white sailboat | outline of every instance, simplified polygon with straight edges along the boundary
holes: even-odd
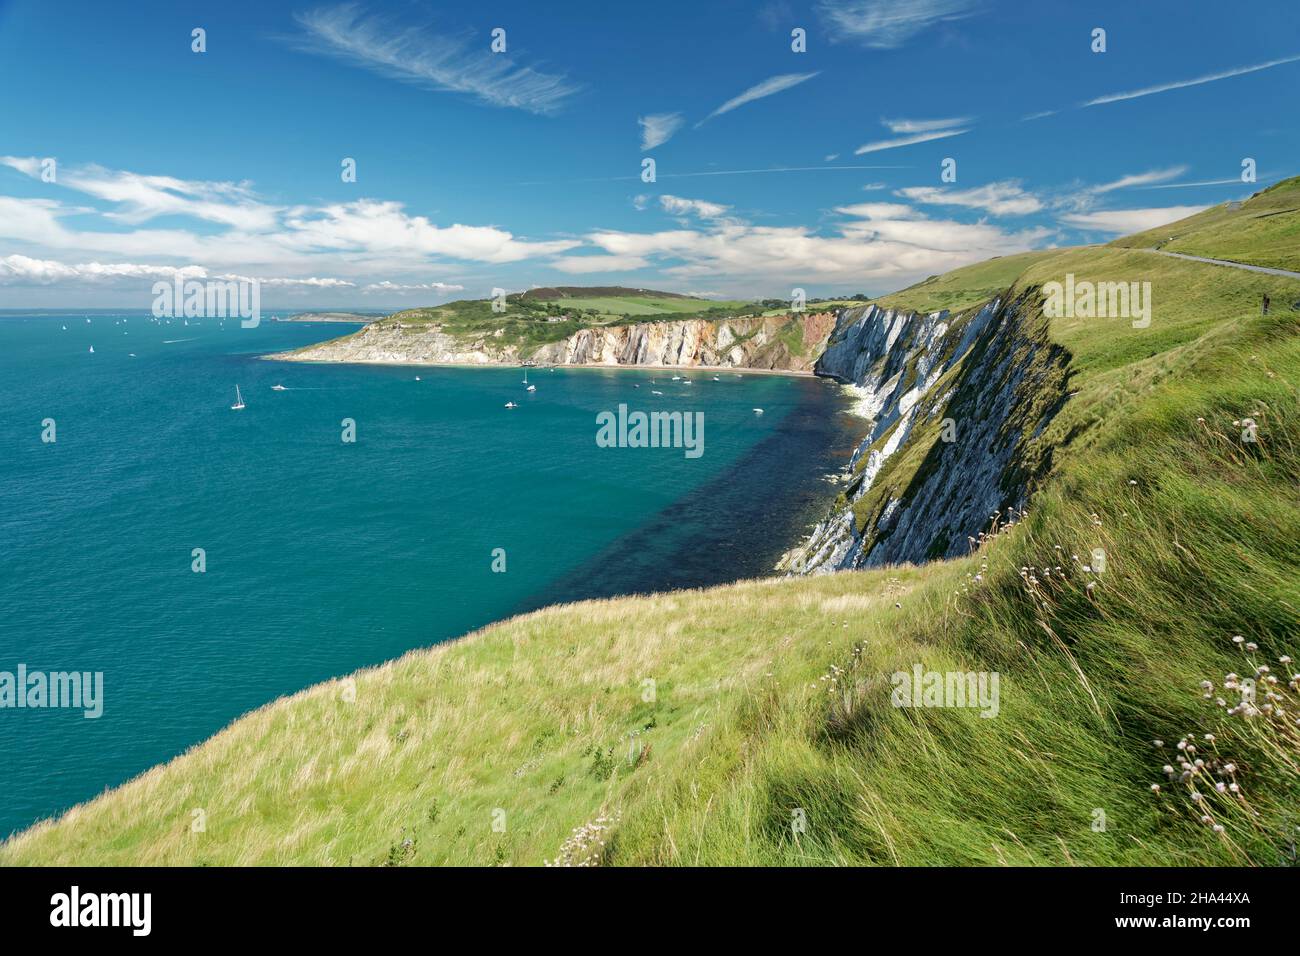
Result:
[[[246,407],[239,389],[238,385],[236,385],[236,403],[230,407],[233,410],[242,410]]]
[[[524,376],[523,383],[526,387],[526,391],[531,392],[536,392],[536,386],[528,383],[527,374],[527,366],[524,369]]]

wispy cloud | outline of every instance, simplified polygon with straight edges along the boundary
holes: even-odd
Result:
[[[914,119],[882,119],[882,124],[894,134],[905,134],[926,133],[941,130],[947,130],[963,126],[967,126],[973,122],[973,118],[967,117],[922,120]]]
[[[1181,188],[1200,187],[1222,185],[1241,185],[1243,181],[1239,178],[1229,178],[1217,180],[1175,183],[1168,183],[1138,187],[1148,189],[1162,189]]]
[[[1251,65],[1217,72],[1186,80],[1154,85],[1135,90],[1106,95],[1089,100],[1081,105],[1088,107],[1122,101],[1204,84],[1268,69],[1281,65],[1300,61],[1300,54]]]
[[[753,86],[724,103],[695,125],[697,129],[709,120],[752,102],[778,93],[807,81],[818,75],[818,72],[784,74],[771,77]]]
[[[910,187],[896,190],[895,194],[913,201],[933,205],[945,205],[981,209],[995,216],[1010,215],[1026,215],[1040,211],[1044,205],[1039,198],[1023,190],[1018,182],[1009,180],[965,190],[951,190],[934,187]]]
[[[668,141],[682,125],[684,120],[680,113],[658,113],[638,118],[638,122],[641,127],[641,148],[643,152],[650,150]]]
[[[817,8],[830,27],[830,40],[849,40],[859,42],[868,48],[887,49],[900,47],[913,36],[937,23],[958,19],[971,15],[975,6],[973,0],[821,0]]]
[[[1093,187],[1089,191],[1096,194],[1102,194],[1121,189],[1148,186],[1154,183],[1160,183],[1183,175],[1187,170],[1187,166],[1178,166],[1162,169],[1153,170],[1142,173],[1126,175],[1116,180]]]
[[[1203,210],[1205,206],[1175,206],[1170,207],[1099,211],[1086,213],[1068,214],[1060,218],[1062,222],[1081,229],[1119,235],[1143,231],[1180,220]]]
[[[294,17],[304,32],[290,41],[304,51],[331,56],[389,78],[431,90],[467,94],[493,106],[516,108],[537,114],[554,114],[580,88],[563,76],[544,73],[515,63],[504,54],[489,55],[471,49],[467,37],[450,37],[415,28],[399,28],[363,12],[353,3],[301,12]]]
[[[855,151],[855,155],[859,155],[917,144],[960,135],[969,132],[967,124],[972,121],[968,118],[951,118],[928,120],[882,120],[882,124],[892,132],[907,134],[893,138],[871,142],[858,147]]]

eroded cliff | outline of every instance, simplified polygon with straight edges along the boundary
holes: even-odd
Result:
[[[816,371],[855,386],[870,429],[850,460],[845,490],[806,542],[788,553],[780,566],[787,571],[810,573],[949,557],[967,553],[973,537],[1021,510],[1036,480],[1049,469],[1053,442],[1043,431],[1067,396],[1069,353],[1049,340],[1036,295],[1025,293],[1010,302],[1001,297],[959,314],[897,311],[872,306],[842,311]]]
[[[549,365],[594,365],[664,367],[727,367],[799,372],[811,372],[837,320],[832,311],[739,318],[668,320],[589,327],[547,344],[522,344],[507,337],[503,329],[479,336],[453,335],[437,324],[375,323],[344,337],[288,353],[269,356],[278,360],[399,364],[444,364],[467,365],[518,364],[526,361]]]

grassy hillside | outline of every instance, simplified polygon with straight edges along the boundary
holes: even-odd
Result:
[[[1153,248],[1300,272],[1300,184],[1300,178],[1292,178],[1261,191],[1244,203],[1236,207],[1229,203],[1222,204],[1177,222],[1116,240],[1111,245],[1138,248]]]
[[[553,607],[281,701],[249,715],[184,756],[0,846],[0,864],[107,863],[540,864],[546,861],[616,864],[1294,864],[1300,787],[1300,699],[1293,677],[1300,648],[1300,315],[1283,309],[1262,317],[1259,298],[1300,299],[1300,283],[1109,246],[1011,256],[926,282],[887,299],[920,308],[940,300],[974,306],[1001,282],[1015,295],[1060,278],[1152,282],[1152,325],[1135,330],[1127,319],[1053,319],[1047,334],[1070,351],[1074,395],[1051,423],[1055,466],[1023,520],[989,537],[969,559]],[[999,673],[999,713],[988,720],[972,709],[892,707],[890,674],[924,668]],[[1232,674],[1261,680],[1254,711],[1242,710]],[[202,809],[207,829],[192,833],[193,811]]]

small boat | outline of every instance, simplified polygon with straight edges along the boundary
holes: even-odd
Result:
[[[286,387],[281,384],[277,383],[270,388],[276,391],[282,391],[287,390]]]
[[[765,411],[761,408],[752,408],[753,412],[758,415],[762,415]]]
[[[664,393],[660,391],[654,390],[652,390],[652,394],[655,395],[662,396]]]
[[[633,388],[637,388],[639,389],[641,387],[640,384],[634,384]]]
[[[416,375],[414,380],[417,382],[421,381],[421,377]]]
[[[62,330],[66,331],[67,329],[66,325],[62,325]]]
[[[672,381],[679,381],[681,380],[681,376],[672,376]]]
[[[508,409],[515,408],[519,406],[512,401],[505,403],[504,407]]]
[[[535,392],[536,390],[536,386],[531,384],[527,386],[526,391],[531,392]]]
[[[233,410],[242,410],[246,407],[239,389],[238,384],[236,387],[236,403],[230,407]]]
[[[716,375],[712,377],[712,380],[716,382],[721,382],[720,377]]]
[[[89,353],[92,354],[94,353],[94,349],[92,344],[89,349]]]

